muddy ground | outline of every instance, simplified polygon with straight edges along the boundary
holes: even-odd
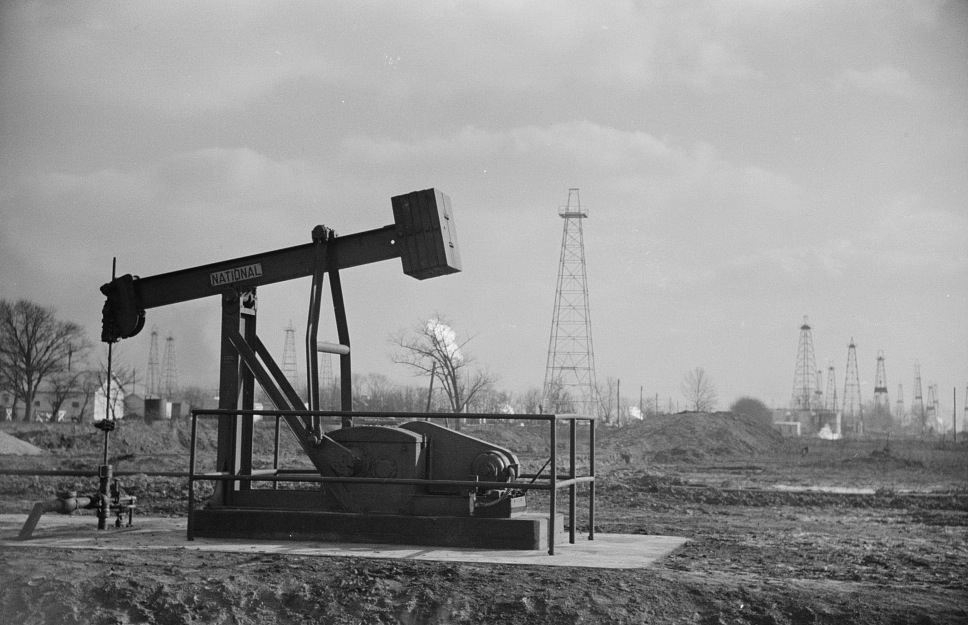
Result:
[[[968,623],[968,446],[935,439],[838,441],[787,440],[743,417],[722,413],[711,415],[675,415],[620,429],[598,429],[597,532],[687,536],[690,541],[649,570],[618,570],[206,553],[4,550],[0,555],[0,622],[14,623],[759,623]],[[0,469],[91,469],[100,463],[103,437],[89,425],[2,423],[0,429],[48,452],[38,456],[0,455]],[[187,470],[187,428],[128,423],[112,434],[111,460],[117,470],[174,471]],[[0,512],[27,512],[33,502],[51,498],[58,489],[94,490],[93,478],[0,476]],[[183,478],[125,477],[127,491],[137,496],[140,514],[184,515],[188,490]],[[545,429],[490,424],[473,428],[473,434],[514,449],[526,465],[539,465],[548,455]],[[214,433],[202,429],[203,456],[213,452]],[[257,427],[257,441],[271,440],[271,427]],[[283,456],[296,465],[300,454],[290,445]],[[579,530],[587,531],[587,519],[580,511]]]

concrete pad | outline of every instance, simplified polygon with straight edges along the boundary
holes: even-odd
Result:
[[[16,540],[27,515],[0,514],[0,548],[25,548],[128,550],[188,550],[231,553],[272,554],[317,557],[350,557],[384,559],[400,559],[471,563],[628,569],[647,568],[685,543],[689,539],[667,536],[606,534],[597,534],[592,542],[585,536],[576,536],[576,544],[557,544],[553,557],[545,551],[467,549],[367,544],[344,544],[317,542],[260,541],[225,539],[197,539],[189,542],[186,537],[187,518],[136,517],[131,528],[113,528],[98,532],[96,516],[90,515],[44,515],[29,541]]]

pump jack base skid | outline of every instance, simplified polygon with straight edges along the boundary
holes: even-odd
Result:
[[[237,539],[364,543],[514,550],[536,550],[548,548],[548,515],[524,514],[511,518],[450,517],[438,516],[370,515],[300,510],[279,510],[221,507],[194,511],[187,537]],[[555,528],[563,528],[563,516],[559,514],[556,519]]]

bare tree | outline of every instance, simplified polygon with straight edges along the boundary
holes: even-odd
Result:
[[[542,393],[540,389],[534,387],[530,387],[522,394],[518,398],[518,411],[527,414],[534,414],[538,413],[541,407]]]
[[[54,310],[22,299],[13,304],[0,299],[0,377],[0,383],[12,389],[16,396],[24,402],[24,421],[31,421],[35,396],[41,384],[55,375],[67,371],[74,355],[86,351],[90,346],[81,327],[74,323],[57,319]]]
[[[616,393],[617,380],[613,377],[607,377],[604,382],[599,381],[595,390],[598,402],[599,409],[599,413],[604,423],[608,424],[612,423],[613,407],[613,403]],[[620,410],[616,409],[616,424],[621,426],[621,415]]]
[[[448,398],[450,410],[455,413],[465,412],[467,406],[476,395],[492,388],[497,378],[485,370],[473,367],[474,360],[465,349],[470,338],[460,341],[447,320],[438,315],[426,322],[419,324],[410,330],[402,330],[390,338],[390,342],[397,348],[391,359],[394,363],[408,365],[420,376],[433,376]]]
[[[694,411],[699,412],[708,412],[715,409],[717,401],[717,393],[714,385],[702,367],[696,367],[693,371],[689,372],[685,377],[682,383],[681,388],[684,398],[688,401]]]
[[[74,369],[57,373],[50,376],[49,385],[51,400],[51,410],[52,420],[57,420],[62,405],[72,396],[85,395],[84,405],[80,407],[79,413],[73,417],[82,416],[87,404],[85,387],[87,379],[91,377],[91,372]]]
[[[394,394],[396,390],[395,386],[388,376],[378,373],[367,373],[366,375],[353,375],[354,399],[354,404],[359,404],[356,410],[366,410],[378,412],[392,411],[395,407]]]
[[[511,397],[509,392],[496,389],[493,385],[489,388],[484,390],[477,394],[471,405],[475,412],[490,413],[498,413],[507,410],[511,404]]]
[[[187,409],[183,410],[184,414],[189,414],[191,410],[204,408],[206,399],[214,394],[199,385],[189,385],[181,390],[181,397],[183,402],[187,405]]]
[[[575,404],[571,395],[559,378],[554,378],[546,386],[543,399],[544,404],[543,409],[545,412],[558,414],[567,413],[573,413],[576,411]]]

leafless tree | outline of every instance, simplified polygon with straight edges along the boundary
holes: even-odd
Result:
[[[367,410],[380,412],[391,411],[396,408],[394,394],[396,390],[395,385],[386,375],[378,373],[367,373],[366,375],[353,375],[354,401],[356,410]]]
[[[692,371],[685,375],[681,388],[683,395],[695,412],[708,412],[715,409],[717,401],[717,393],[714,385],[702,367],[697,367]]]
[[[613,401],[616,395],[617,380],[612,377],[607,377],[604,382],[598,381],[595,391],[598,401],[599,415],[602,419],[604,423],[612,423],[613,407]],[[621,425],[621,412],[616,405],[614,414],[618,425]]]
[[[527,414],[535,414],[539,412],[539,408],[541,408],[542,394],[540,389],[533,387],[527,389],[524,393],[519,396],[517,403],[519,412]]]
[[[465,348],[471,338],[460,340],[446,319],[438,315],[426,322],[420,323],[410,330],[402,330],[390,338],[390,342],[397,348],[390,358],[394,363],[407,365],[420,376],[433,376],[448,399],[450,410],[455,413],[465,412],[468,405],[476,395],[492,388],[497,378],[484,369],[473,367],[474,359]]]
[[[489,413],[500,413],[511,405],[511,397],[509,392],[497,389],[492,386],[477,394],[471,405],[474,412]]]
[[[74,357],[87,351],[91,347],[82,328],[74,323],[57,319],[54,309],[45,307],[22,299],[13,304],[0,299],[0,384],[12,389],[15,395],[24,402],[24,421],[31,421],[35,395],[41,384],[53,376],[68,370]]]
[[[188,405],[183,410],[183,414],[190,415],[191,410],[204,408],[205,402],[207,398],[213,396],[213,393],[197,385],[190,385],[182,389],[180,394],[183,402]]]
[[[576,412],[575,404],[571,395],[560,379],[551,379],[544,391],[543,404],[543,410],[548,413],[559,414]]]
[[[61,407],[69,397],[81,395],[85,395],[85,401],[77,416],[82,416],[87,404],[87,399],[85,390],[86,382],[91,376],[91,372],[84,370],[80,370],[76,369],[61,372],[51,375],[49,381],[52,420],[57,420]]]

